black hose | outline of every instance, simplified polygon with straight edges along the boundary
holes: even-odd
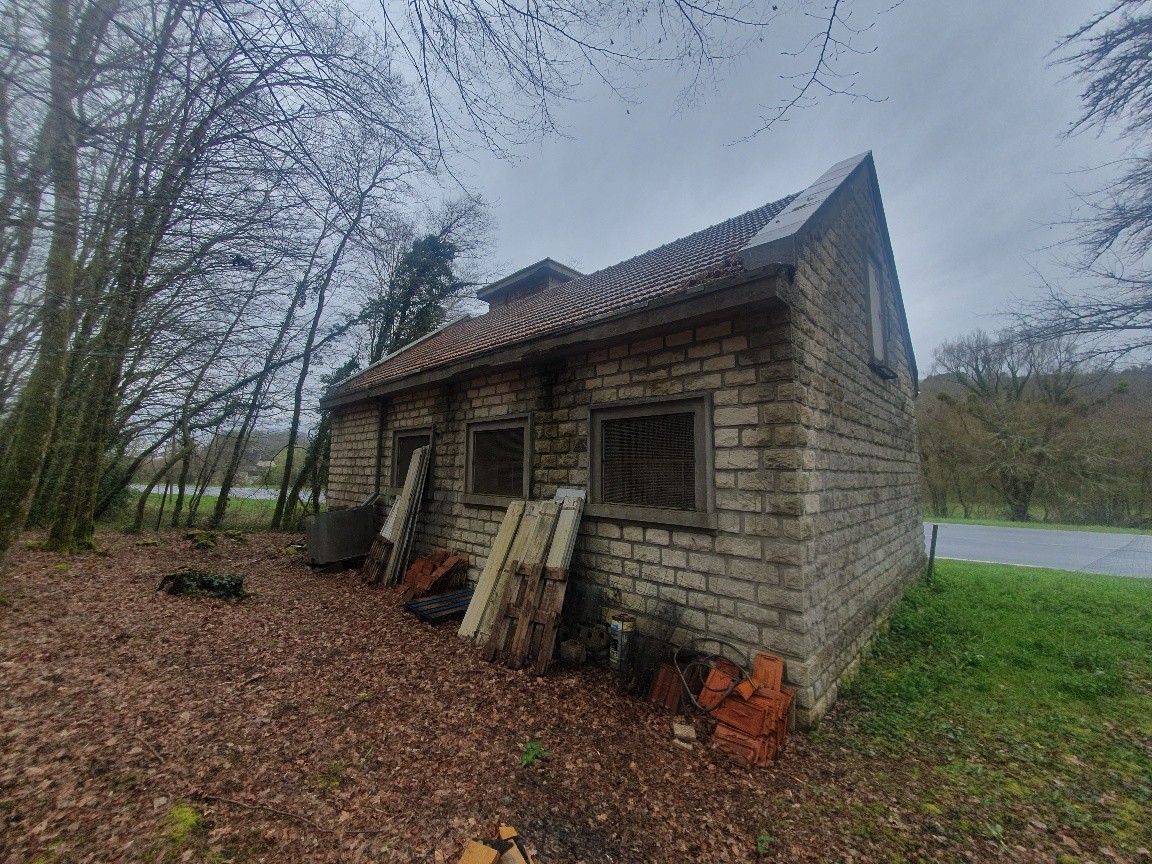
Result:
[[[711,637],[697,637],[678,647],[674,655],[674,663],[681,680],[683,691],[697,709],[706,713],[712,713],[744,680],[750,680],[745,652],[731,642]],[[699,667],[710,672],[719,658],[737,667],[741,675],[740,680],[733,680],[723,693],[722,697],[710,708],[703,707],[692,692],[687,680],[686,674],[688,670]],[[681,653],[701,642],[710,642],[731,649],[733,653],[743,658],[745,662],[737,662],[719,652],[706,653],[697,651],[693,648],[693,658],[682,663]],[[707,673],[703,677],[707,689]],[[709,692],[718,692],[710,689]]]

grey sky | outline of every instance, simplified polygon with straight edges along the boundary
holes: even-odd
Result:
[[[1083,23],[1099,4],[1058,0],[953,3],[908,0],[880,17],[857,44],[878,49],[872,55],[844,58],[844,68],[856,69],[855,88],[885,102],[828,98],[746,143],[726,146],[756,128],[761,104],[773,104],[787,93],[778,44],[741,59],[695,106],[676,111],[679,84],[669,72],[645,78],[638,104],[625,105],[604,92],[592,92],[559,112],[570,138],[534,145],[513,165],[485,158],[464,173],[493,204],[498,226],[496,257],[511,271],[548,255],[586,272],[617,262],[806,186],[836,161],[866,150],[873,150],[920,369],[928,372],[938,342],[978,327],[996,328],[994,314],[1013,296],[1035,294],[1040,281],[1033,268],[1053,279],[1061,278],[1050,245],[1067,233],[1049,226],[1069,213],[1072,187],[1087,190],[1094,180],[1077,172],[1115,157],[1117,147],[1088,134],[1062,140],[1061,133],[1077,113],[1076,88],[1047,56],[1059,37]]]

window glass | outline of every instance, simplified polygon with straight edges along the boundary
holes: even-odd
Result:
[[[872,354],[875,361],[883,363],[887,360],[886,351],[886,339],[883,300],[878,275],[874,265],[869,262],[868,271],[870,325],[872,345]]]

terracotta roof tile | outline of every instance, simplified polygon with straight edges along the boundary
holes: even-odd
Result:
[[[688,288],[720,267],[733,266],[732,256],[777,215],[797,196],[791,195],[615,265],[490,309],[486,314],[459,321],[381,361],[340,384],[332,395],[347,394],[417,372],[465,359],[620,312]]]

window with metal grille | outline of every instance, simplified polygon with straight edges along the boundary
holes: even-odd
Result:
[[[470,428],[469,464],[469,493],[519,498],[527,497],[526,476],[527,472],[526,455],[527,421],[517,421],[511,424],[505,423],[489,427],[475,426]]]
[[[431,433],[429,429],[419,431],[397,431],[394,436],[393,443],[393,459],[392,486],[400,486],[404,484],[413,453],[418,447],[431,445]]]
[[[710,486],[711,458],[709,448],[711,440],[709,398],[705,395],[595,408],[590,415],[591,449],[591,503],[596,506],[621,509],[613,514],[625,518],[660,521],[662,512],[671,520],[673,511],[696,516],[709,513],[713,510]],[[677,516],[674,524],[694,524]]]
[[[601,427],[601,464],[602,468],[601,501],[605,503],[685,510],[697,510],[695,415],[692,411],[671,414],[603,420]]]

